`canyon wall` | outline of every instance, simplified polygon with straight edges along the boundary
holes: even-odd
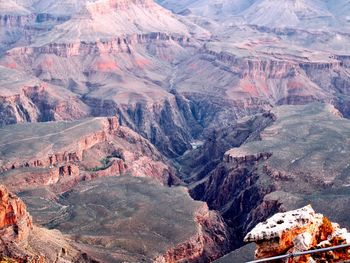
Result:
[[[194,199],[206,201],[210,208],[219,211],[234,234],[232,238],[234,242],[231,247],[236,248],[243,245],[243,240],[244,234],[262,219],[265,219],[273,213],[278,211],[280,205],[278,201],[265,198],[265,196],[274,191],[276,186],[272,185],[262,185],[258,182],[263,176],[259,168],[260,158],[252,158],[255,156],[250,156],[243,162],[231,161],[231,158],[227,158],[220,164],[206,177],[197,183],[194,183],[190,190],[191,195]]]

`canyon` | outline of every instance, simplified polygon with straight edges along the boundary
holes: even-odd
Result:
[[[34,217],[49,221],[48,225],[54,226],[56,230],[52,231],[33,225],[22,201],[18,201],[20,205],[14,207],[16,215],[24,218],[20,221],[15,218],[10,222],[5,222],[5,229],[1,228],[6,234],[11,226],[22,235],[17,238],[3,236],[2,256],[25,262],[26,259],[34,259],[30,262],[54,262],[55,258],[60,262],[121,262],[125,261],[134,262],[173,262],[183,260],[190,256],[192,261],[201,261],[219,257],[228,251],[228,234],[222,218],[215,212],[209,210],[205,203],[191,200],[184,188],[173,189],[165,187],[143,178],[122,176],[118,177],[101,178],[90,182],[83,183],[57,200],[51,199],[51,205],[47,205],[48,199],[36,200],[35,208],[29,200],[28,205]],[[164,206],[159,207],[158,199],[162,199],[167,201]],[[49,242],[43,249],[43,242]],[[23,196],[25,202],[30,197]],[[11,198],[19,199],[10,193]],[[96,224],[102,225],[96,229]]]
[[[196,199],[206,201],[210,208],[220,211],[229,226],[233,227],[238,238],[238,246],[243,245],[243,238],[249,230],[262,220],[279,211],[288,211],[310,203],[322,213],[328,215],[331,219],[345,226],[349,225],[346,209],[348,198],[347,170],[349,161],[346,156],[347,148],[346,141],[349,121],[343,118],[333,106],[318,103],[301,106],[281,106],[273,109],[271,113],[275,116],[274,122],[259,133],[259,140],[246,141],[243,145],[227,150],[221,162],[204,178],[189,185],[191,195]],[[334,200],[333,207],[325,205],[330,199]],[[336,205],[337,213],[333,212]]]
[[[350,38],[349,1],[308,0],[286,1],[269,0],[235,1],[215,0],[127,0],[0,0],[0,177],[1,191],[16,202],[11,230],[18,228],[17,216],[29,226],[19,239],[11,236],[14,246],[0,255],[20,261],[31,259],[35,262],[211,262],[229,253],[222,261],[246,262],[254,257],[254,248],[244,243],[244,237],[259,223],[277,213],[297,209],[311,203],[316,210],[343,226],[350,228],[347,212],[349,197],[349,160],[348,156],[350,103]],[[0,223],[0,232],[8,228],[9,222]],[[44,250],[42,242],[46,239],[49,245]]]
[[[49,233],[38,225],[59,231],[56,237],[68,243],[62,245],[66,255],[73,256],[68,248],[78,254],[69,262],[94,262],[149,261],[169,262],[178,261],[191,255],[193,261],[214,259],[229,251],[229,236],[226,225],[221,216],[214,211],[210,211],[205,203],[193,201],[184,187],[169,188],[182,182],[176,176],[175,171],[161,154],[148,141],[126,127],[120,126],[116,117],[110,118],[89,118],[82,121],[68,121],[9,125],[1,130],[1,183],[11,190],[16,192],[26,204],[34,219],[28,216],[28,232],[33,231],[33,221],[35,237],[39,240],[44,240]],[[18,201],[19,205],[5,204],[10,209],[8,213],[17,216],[12,219],[5,213],[1,229],[6,228],[9,223],[21,229],[17,217],[28,215],[23,201]],[[27,249],[22,243],[16,242],[19,248],[4,255],[13,258],[23,258]],[[40,262],[50,262],[55,253],[49,250],[50,256],[44,255]],[[50,248],[60,251],[61,240]],[[12,149],[17,149],[25,153],[19,158]],[[74,261],[82,255],[86,255],[86,261]],[[4,198],[3,202],[7,202],[8,191],[4,188]],[[41,251],[36,250],[35,256],[43,255]],[[163,200],[164,206],[160,207],[158,200]],[[8,242],[18,241],[11,238]],[[149,218],[146,223],[145,216]]]

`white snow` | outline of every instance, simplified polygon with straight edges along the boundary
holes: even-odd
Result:
[[[273,216],[266,221],[258,224],[252,231],[247,234],[244,240],[246,242],[253,242],[261,240],[269,240],[277,237],[281,237],[282,233],[291,230],[295,228],[300,228],[305,227],[311,224],[322,224],[323,214],[316,214],[312,207],[309,205],[299,209],[295,210],[284,213],[278,213]]]

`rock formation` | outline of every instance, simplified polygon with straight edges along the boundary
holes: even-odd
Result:
[[[267,113],[260,114],[230,123],[227,127],[223,127],[217,128],[210,132],[200,146],[187,152],[176,160],[182,166],[183,179],[187,182],[196,182],[200,180],[213,170],[222,160],[225,153],[226,152],[234,147],[237,147],[241,145],[245,142],[258,139],[262,130],[263,130],[275,120],[275,116],[270,112],[265,112]]]
[[[27,167],[49,167],[58,166],[61,164],[76,162],[82,160],[83,152],[97,144],[107,140],[107,136],[117,131],[118,127],[115,123],[118,119],[98,118],[80,122],[64,122],[51,126],[52,123],[47,123],[40,125],[33,124],[25,126],[17,126],[18,134],[14,133],[14,129],[8,130],[2,130],[7,139],[2,141],[1,145],[3,156],[0,164],[2,172],[12,169]],[[24,154],[20,159],[6,150],[10,147],[22,148]],[[16,137],[24,127],[26,127],[28,136],[23,135]],[[30,132],[34,130],[40,131],[39,135],[30,137]],[[36,148],[30,148],[29,144],[36,144]],[[8,138],[9,134],[12,134],[13,138]],[[51,146],[46,146],[51,144]]]
[[[32,220],[30,216],[27,212],[25,204],[18,197],[11,193],[2,185],[0,185],[0,222],[1,242],[8,242],[12,241],[19,242],[26,239],[33,227]]]
[[[0,185],[0,260],[6,260],[6,257],[11,262],[25,262],[42,263],[46,261],[39,255],[32,256],[21,248],[21,244],[27,242],[28,238],[34,227],[31,217],[27,211],[25,204],[15,195],[11,193],[2,185]]]
[[[258,259],[271,257],[281,255],[288,253],[293,253],[334,246],[345,244],[350,244],[350,233],[345,229],[341,229],[338,224],[330,222],[328,218],[321,214],[317,214],[310,205],[299,209],[283,213],[279,213],[270,218],[266,221],[258,224],[252,231],[247,234],[244,240],[246,242],[255,242],[257,245],[255,256]],[[342,262],[350,259],[350,249],[347,248],[311,255],[295,257],[287,262]]]
[[[132,262],[144,261],[149,262],[163,262],[168,263],[185,261],[190,262],[209,262],[223,255],[229,251],[230,238],[225,224],[221,216],[216,212],[210,211],[205,203],[193,201],[189,196],[185,188],[172,188],[161,186],[148,179],[125,176],[117,178],[100,178],[90,182],[81,183],[57,199],[51,201],[41,195],[43,190],[37,193],[38,199],[34,204],[24,193],[24,199],[27,200],[36,220],[42,216],[51,222],[48,225],[62,231],[54,230],[50,231],[33,225],[24,205],[20,199],[1,186],[2,202],[0,207],[5,207],[6,215],[0,214],[4,227],[0,228],[1,236],[0,257],[11,258],[21,263],[30,260],[35,263],[52,262],[56,260],[60,262],[114,262],[122,260]],[[96,222],[100,222],[100,227],[96,230]],[[18,235],[8,233],[18,231]]]

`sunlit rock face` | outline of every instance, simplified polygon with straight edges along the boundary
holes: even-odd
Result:
[[[341,229],[339,225],[335,223],[331,223],[328,218],[321,214],[316,213],[310,205],[299,209],[283,213],[276,214],[264,222],[260,223],[250,232],[246,236],[244,242],[255,242],[257,245],[255,256],[257,259],[266,258],[291,253],[306,251],[314,249],[340,245],[343,244],[350,244],[350,233],[345,229]],[[339,262],[345,260],[350,259],[350,249],[342,249],[326,253],[322,253],[310,256],[310,255],[293,258],[293,262],[324,262],[324,260],[334,262]]]
[[[23,240],[27,238],[29,233],[33,227],[32,220],[30,216],[27,212],[25,204],[15,194],[9,193],[7,189],[2,185],[0,185],[0,231],[2,239],[10,240],[18,242]]]

